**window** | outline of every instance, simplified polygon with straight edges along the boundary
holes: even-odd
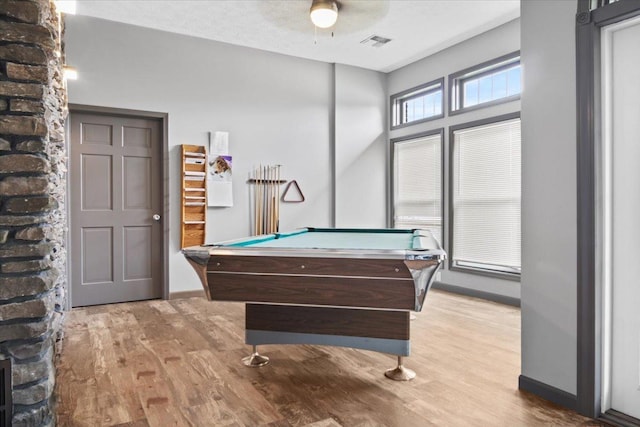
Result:
[[[393,95],[391,99],[392,115],[392,128],[396,128],[429,120],[440,118],[444,117],[443,88],[444,80],[443,78],[418,87]]]
[[[454,114],[468,110],[519,99],[521,91],[521,69],[519,52],[517,52],[451,75],[449,81],[451,92],[450,113]]]
[[[518,114],[493,119],[493,122],[475,123],[453,127],[451,131],[451,207],[452,215],[450,259],[452,268],[467,268],[486,272],[519,275],[521,270],[521,146],[520,119]]]
[[[394,228],[424,228],[429,229],[438,241],[442,243],[442,129],[436,133],[425,134],[407,139],[394,141],[394,170],[393,177],[394,181],[393,190],[394,199],[393,208]]]

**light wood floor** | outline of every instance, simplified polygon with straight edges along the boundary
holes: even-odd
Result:
[[[427,297],[425,307],[412,323],[412,354],[404,364],[417,372],[417,378],[409,383],[386,380],[382,373],[395,365],[395,357],[373,352],[342,348],[311,346],[263,346],[258,349],[272,359],[270,365],[257,369],[246,368],[238,361],[251,350],[244,343],[244,304],[214,303],[198,298],[168,301],[151,301],[74,309],[67,315],[63,350],[57,366],[58,426],[103,426],[120,425],[143,426],[305,426],[312,427],[363,426],[577,426],[590,426],[599,424],[516,389],[520,369],[520,311],[516,308],[433,290]]]

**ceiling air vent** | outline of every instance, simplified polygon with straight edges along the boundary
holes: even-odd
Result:
[[[376,35],[373,35],[361,41],[360,43],[363,44],[378,48],[383,46],[391,41],[391,39]]]

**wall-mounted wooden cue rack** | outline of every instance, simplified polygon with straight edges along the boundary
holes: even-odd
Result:
[[[181,145],[182,158],[181,225],[181,248],[192,246],[201,245],[205,243],[207,205],[207,154],[205,146],[189,145]]]
[[[254,202],[254,214],[253,235],[271,234],[279,231],[280,191],[280,184],[287,182],[280,179],[280,171],[281,165],[260,165],[253,170],[252,177],[247,182],[253,184]]]

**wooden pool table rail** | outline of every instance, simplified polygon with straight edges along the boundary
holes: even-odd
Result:
[[[221,253],[222,249],[202,247],[185,249],[185,256],[197,272],[209,300],[334,306],[421,311],[427,292],[444,257],[436,253],[432,258],[422,259],[393,258],[389,259],[313,257],[305,252],[297,256],[257,256],[250,254],[247,248],[242,248],[241,255],[235,252],[228,254]]]

